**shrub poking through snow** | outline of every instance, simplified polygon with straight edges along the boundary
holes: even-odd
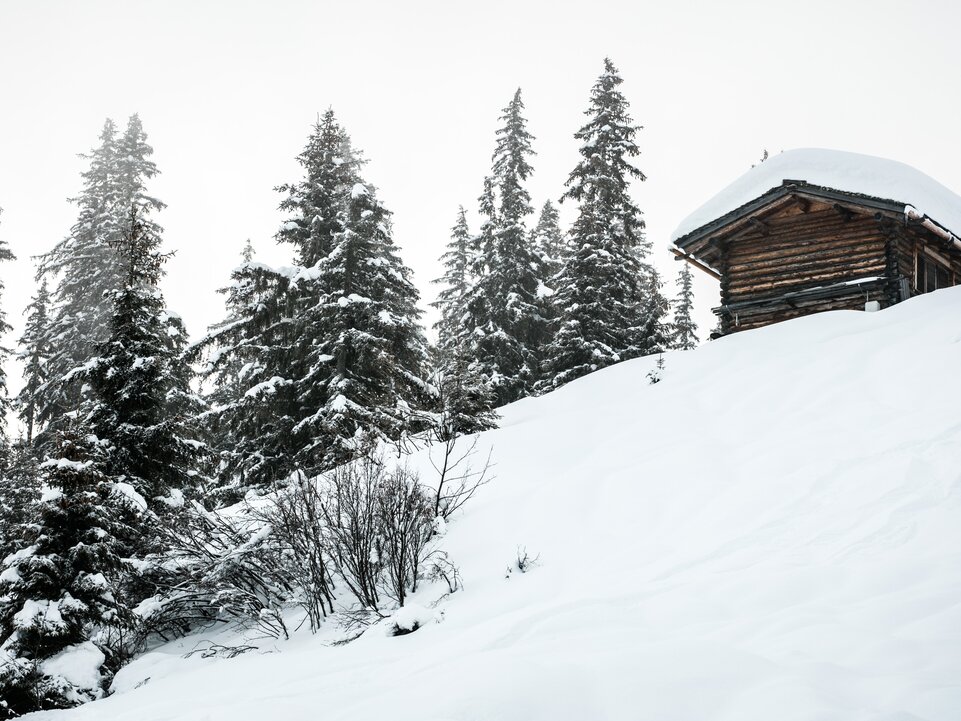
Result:
[[[504,578],[510,578],[515,570],[525,574],[540,564],[540,555],[531,556],[525,547],[518,546],[517,551],[516,558],[513,564],[509,565]]]
[[[168,528],[166,566],[173,571],[163,594],[144,608],[144,624],[163,638],[182,633],[200,624],[239,621],[277,639],[289,635],[281,612],[291,606],[302,608],[314,633],[330,615],[338,611],[348,627],[367,626],[383,618],[392,608],[403,607],[422,581],[444,581],[450,594],[462,586],[457,568],[437,545],[444,522],[435,513],[436,496],[408,468],[389,465],[383,457],[369,452],[360,459],[314,479],[295,473],[284,490],[229,513],[211,513],[196,505],[183,509],[180,521]]]

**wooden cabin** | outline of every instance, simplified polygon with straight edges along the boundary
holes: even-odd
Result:
[[[672,252],[720,281],[721,305],[715,309],[722,334],[749,329],[816,312],[840,309],[879,310],[918,294],[961,283],[961,198],[925,175],[901,163],[855,154],[821,150],[794,150],[777,155],[760,164],[685,220],[674,234]]]

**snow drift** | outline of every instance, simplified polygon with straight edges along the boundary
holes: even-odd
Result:
[[[431,607],[443,590],[425,587],[395,625],[417,626],[416,632],[395,636],[375,627],[349,645],[332,646],[333,635],[300,633],[288,643],[271,642],[234,660],[182,656],[210,640],[231,642],[230,634],[207,632],[153,650],[119,673],[113,696],[67,712],[37,714],[30,718],[60,721],[259,721],[268,719],[336,721],[600,720],[957,721],[961,709],[961,287],[923,296],[879,313],[841,311],[811,316],[709,343],[693,352],[667,354],[661,383],[648,384],[653,358],[619,364],[538,399],[528,399],[504,409],[501,429],[483,434],[480,445],[493,447],[496,477],[448,527],[444,545],[460,567],[466,588]],[[520,546],[540,559],[527,573],[508,573]],[[423,453],[410,460],[429,478]]]

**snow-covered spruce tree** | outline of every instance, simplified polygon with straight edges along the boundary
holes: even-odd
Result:
[[[692,317],[693,301],[693,275],[688,263],[683,263],[677,278],[678,296],[673,305],[673,334],[671,345],[674,349],[685,350],[692,350],[698,346],[697,326]]]
[[[48,332],[50,298],[46,278],[42,278],[38,292],[24,311],[27,317],[24,330],[19,341],[20,349],[17,355],[24,367],[23,374],[24,383],[16,399],[19,416],[26,428],[25,440],[28,445],[32,444],[37,416],[38,404],[38,395],[46,383],[49,377],[48,361],[51,355],[50,338]]]
[[[268,487],[285,479],[295,468],[293,457],[296,450],[292,430],[300,415],[293,381],[299,371],[295,299],[290,290],[290,276],[253,261],[253,251],[249,241],[242,254],[242,264],[232,272],[230,285],[219,290],[225,297],[227,314],[224,320],[211,327],[206,337],[195,345],[195,352],[207,354],[202,373],[210,389],[207,400],[211,408],[204,416],[204,432],[213,452],[217,482],[207,501],[214,506],[238,501],[251,489]]]
[[[11,444],[5,465],[0,476],[0,561],[20,547],[21,536],[27,522],[33,518],[36,504],[40,497],[40,489],[38,473],[38,463],[32,448],[19,438]]]
[[[335,235],[343,231],[343,215],[345,198],[356,181],[359,170],[364,163],[360,154],[352,148],[350,138],[337,120],[332,109],[328,109],[313,127],[306,147],[297,159],[305,172],[304,178],[297,183],[280,186],[275,190],[286,195],[279,207],[288,215],[276,236],[277,242],[290,244],[295,252],[295,262],[300,267],[311,268],[332,252]]]
[[[556,279],[553,300],[557,320],[556,333],[547,351],[545,388],[557,387],[593,371],[624,360],[662,350],[664,299],[650,296],[659,292],[659,282],[647,259],[650,244],[645,240],[643,215],[630,196],[630,180],[646,178],[629,160],[640,153],[634,139],[639,128],[629,115],[629,104],[619,88],[623,81],[610,60],[605,59],[605,70],[592,89],[587,123],[574,136],[582,142],[582,158],[569,177],[564,198],[578,202],[578,214],[571,231],[573,251]]]
[[[195,469],[202,446],[194,438],[190,418],[200,410],[200,403],[189,387],[191,370],[183,358],[185,336],[180,320],[168,313],[159,285],[168,256],[160,251],[161,240],[156,225],[142,221],[139,207],[133,205],[125,228],[114,246],[126,272],[122,287],[108,295],[112,305],[107,338],[95,346],[95,357],[84,367],[83,376],[93,389],[86,417],[91,429],[104,447],[104,472],[112,481],[127,483],[150,502],[176,503],[182,492],[200,483]]]
[[[438,338],[438,347],[441,351],[441,356],[457,346],[465,314],[465,302],[471,287],[472,239],[466,217],[466,211],[460,205],[456,223],[451,229],[451,236],[445,252],[440,259],[445,269],[444,274],[431,282],[442,286],[435,301],[431,305],[439,310],[440,318],[434,325]]]
[[[426,382],[427,344],[419,320],[418,291],[411,281],[411,271],[402,263],[391,236],[390,214],[377,198],[374,189],[359,177],[342,200],[341,231],[334,235],[332,253],[317,264],[297,286],[311,304],[304,307],[301,319],[315,341],[308,349],[306,374],[299,380],[298,393],[306,413],[295,429],[302,446],[297,457],[303,469],[328,468],[356,456],[361,436],[395,439],[417,426],[412,412],[427,407],[429,388]]]
[[[160,230],[150,216],[165,205],[145,192],[145,182],[159,173],[151,159],[152,149],[147,143],[139,117],[135,115],[130,118],[123,134],[119,136],[115,124],[108,118],[100,135],[100,145],[87,156],[89,167],[82,175],[83,189],[73,201],[79,208],[77,221],[66,238],[40,258],[39,274],[56,279],[46,337],[52,354],[47,363],[47,379],[38,389],[34,397],[36,425],[54,430],[66,414],[79,408],[84,399],[82,374],[76,372],[94,353],[94,347],[106,338],[112,309],[110,293],[122,287],[125,276],[124,263],[115,250],[132,207],[136,207],[142,223],[159,235]],[[46,435],[41,432],[36,441],[44,447]]]
[[[471,358],[470,338],[463,333],[464,321],[467,316],[466,301],[471,289],[477,239],[470,234],[464,209],[460,206],[457,221],[451,231],[451,239],[441,259],[446,269],[444,275],[433,282],[444,286],[432,305],[440,310],[441,318],[434,326],[438,334],[438,343],[433,354],[433,385],[437,393],[434,406],[436,420],[434,430],[437,436],[442,440],[495,427],[497,415],[492,411],[494,397],[489,384]]]
[[[488,381],[480,372],[478,367],[462,348],[456,346],[445,352],[440,361],[436,362],[433,383],[436,391],[433,433],[442,442],[451,441],[458,436],[475,433],[497,427],[498,414],[493,410],[495,398]]]
[[[7,383],[6,372],[3,368],[3,364],[12,353],[6,347],[0,346],[0,419],[6,419],[12,408],[12,402],[7,393]],[[0,469],[5,461],[10,446],[6,432],[6,424],[0,421]],[[4,240],[0,239],[0,262],[16,259]],[[11,327],[7,321],[5,313],[0,306],[0,336],[10,331]],[[0,301],[5,289],[4,284],[0,281]]]
[[[294,247],[296,267],[277,269],[249,262],[236,271],[228,294],[228,317],[197,346],[207,349],[216,405],[211,412],[220,438],[228,439],[234,450],[221,455],[220,484],[240,490],[285,482],[293,470],[314,471],[337,463],[352,455],[356,434],[396,438],[406,430],[411,410],[424,406],[427,386],[423,380],[426,346],[418,320],[417,293],[391,239],[389,215],[360,175],[363,162],[330,110],[317,123],[299,160],[306,174],[301,182],[277,188],[286,195],[280,206],[288,214],[276,238]]]
[[[305,315],[319,304],[322,292],[316,281],[316,266],[332,253],[336,235],[343,231],[345,200],[354,184],[361,161],[330,108],[315,122],[303,152],[296,158],[305,172],[301,181],[275,188],[285,195],[279,207],[287,215],[275,239],[293,248],[295,267],[278,269],[247,260],[231,274],[232,284],[225,289],[228,318],[216,325],[195,348],[207,354],[206,377],[212,384],[212,410],[206,417],[218,458],[218,485],[213,502],[228,502],[254,488],[263,488],[284,482],[297,467],[299,451],[312,442],[294,432],[295,426],[327,401],[316,399],[316,389],[308,389],[309,401],[300,392],[309,368],[308,357],[325,332]]]
[[[467,300],[466,336],[470,339],[470,350],[478,369],[491,385],[499,406],[530,394],[539,376],[540,354],[546,331],[546,321],[542,313],[543,271],[526,226],[526,220],[532,211],[529,194],[524,185],[532,171],[528,159],[533,153],[531,147],[532,135],[527,131],[520,89],[500,117],[504,125],[498,130],[491,177],[481,200],[481,215],[488,219],[481,229],[476,281]],[[496,209],[490,206],[495,202],[492,192],[496,192]]]
[[[129,615],[118,601],[122,559],[128,552],[117,539],[118,521],[128,515],[123,499],[114,494],[96,459],[100,449],[78,427],[59,431],[53,455],[41,465],[42,479],[47,488],[38,505],[35,519],[24,525],[22,546],[6,559],[0,581],[0,716],[12,717],[35,710],[65,708],[99,697],[121,662],[115,643],[119,630],[130,625]]]
[[[660,353],[670,348],[673,338],[673,328],[669,320],[671,306],[669,301],[663,292],[663,285],[659,273],[653,266],[649,266],[645,275],[643,288],[644,302],[642,310],[643,324],[641,328],[644,345],[641,355],[649,355]]]
[[[569,255],[569,249],[566,236],[560,226],[559,219],[559,211],[549,199],[542,207],[537,223],[532,232],[532,242],[543,266],[543,272],[545,281],[550,288],[555,275],[561,270]]]

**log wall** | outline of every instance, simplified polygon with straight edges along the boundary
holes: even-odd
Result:
[[[732,238],[720,239],[722,272],[721,291],[723,306],[736,306],[741,303],[776,299],[785,294],[796,293],[867,277],[887,275],[897,262],[896,244],[872,213],[857,213],[845,208],[838,209],[826,203],[809,203],[779,209]],[[881,301],[882,307],[896,301],[889,288],[865,290],[852,286],[832,298],[802,299],[740,308],[722,316],[722,329],[726,332],[748,329],[823,310],[863,308],[866,299]]]

